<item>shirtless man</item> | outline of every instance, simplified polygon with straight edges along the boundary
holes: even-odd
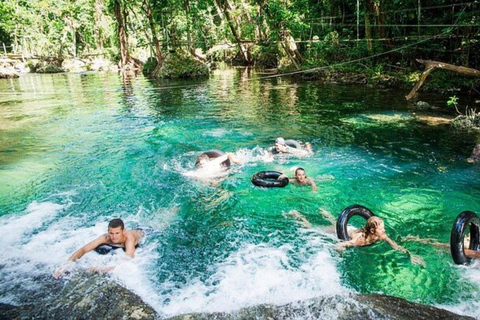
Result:
[[[134,258],[135,249],[138,245],[140,239],[145,235],[144,231],[136,229],[127,231],[124,226],[124,222],[120,219],[112,219],[108,225],[108,233],[102,235],[87,244],[73,253],[71,257],[68,259],[67,263],[76,261],[86,254],[101,245],[108,245],[112,247],[116,247],[123,248],[129,258]],[[66,272],[68,266],[65,264],[54,273],[54,278],[58,279]],[[107,272],[113,270],[113,267],[101,270],[91,269],[94,271]]]
[[[304,169],[300,167],[295,170],[295,175],[293,178],[289,178],[289,182],[295,184],[295,185],[306,186],[311,186],[312,190],[312,192],[316,192],[317,190],[316,184],[314,182],[311,178],[307,177],[306,178],[306,174],[305,169]],[[282,179],[288,176],[282,174],[276,179]]]

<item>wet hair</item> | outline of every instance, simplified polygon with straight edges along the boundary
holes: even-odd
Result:
[[[367,220],[366,225],[360,230],[365,233],[366,237],[367,237],[374,234],[378,226],[382,223],[384,223],[382,219],[376,216],[372,216]]]
[[[300,170],[304,171],[306,173],[305,169],[301,168],[303,167],[298,167],[295,171],[295,176],[297,176],[297,172]]]
[[[116,228],[121,227],[122,231],[125,228],[123,220],[119,219],[114,219],[110,221],[108,225],[108,228]]]
[[[210,157],[206,154],[201,154],[197,159],[195,165],[197,167],[201,166],[207,162],[210,161]]]

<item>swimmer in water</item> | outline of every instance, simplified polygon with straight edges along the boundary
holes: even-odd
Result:
[[[385,241],[394,249],[408,254],[412,263],[421,265],[425,268],[427,263],[419,256],[413,254],[405,248],[399,245],[387,236],[383,219],[377,216],[372,216],[367,221],[365,226],[348,233],[351,240],[339,242],[337,245],[337,249],[342,250],[346,247],[352,246],[357,247],[367,246],[375,243],[379,241]],[[306,227],[311,228],[311,224],[300,212],[293,210],[286,214],[298,220]],[[332,214],[324,209],[320,209],[320,214],[333,225],[335,225],[336,221]]]
[[[417,242],[419,243],[432,245],[433,247],[445,249],[450,249],[450,244],[443,243],[439,243],[437,239],[429,238],[420,238],[416,236],[409,235],[403,238],[402,237],[402,241],[406,241]],[[472,250],[468,248],[470,243],[470,238],[468,234],[464,239],[464,251],[466,256],[470,258],[480,259],[480,251]]]
[[[276,154],[291,154],[299,157],[306,156],[307,156],[313,153],[310,142],[305,143],[305,147],[303,148],[297,148],[287,145],[285,139],[281,137],[279,137],[275,139],[275,143],[273,147],[269,148],[269,152],[271,155]]]
[[[225,167],[224,163],[229,160],[231,162],[237,164],[242,164],[242,162],[235,157],[233,153],[228,152],[216,158],[210,158],[207,154],[203,154],[198,157],[197,161],[197,165],[198,169],[207,170],[217,170]]]
[[[108,225],[108,232],[100,236],[74,252],[67,262],[68,263],[74,262],[82,257],[87,253],[102,245],[110,245],[108,246],[123,248],[127,256],[134,259],[135,249],[138,245],[141,238],[145,236],[145,231],[138,229],[134,229],[129,231],[125,229],[124,222],[120,219],[112,219]],[[54,278],[59,279],[68,269],[68,265],[65,264],[54,273]],[[103,269],[97,269],[93,268],[90,270],[105,273],[114,269],[114,267]]]
[[[284,174],[281,174],[276,180],[281,179],[288,178],[289,182],[295,184],[295,185],[306,186],[311,186],[312,192],[316,192],[317,191],[317,187],[314,181],[310,178],[306,176],[306,174],[305,169],[304,169],[300,167],[295,170],[295,175],[293,178],[289,178]]]

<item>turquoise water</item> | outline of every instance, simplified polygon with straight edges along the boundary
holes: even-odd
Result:
[[[140,225],[156,231],[147,237],[133,261],[126,261],[121,253],[107,257],[89,253],[77,263],[75,269],[120,264],[110,276],[137,293],[165,316],[197,311],[229,311],[261,303],[280,304],[316,296],[349,293],[382,293],[441,307],[480,319],[478,296],[480,275],[477,263],[467,267],[454,265],[448,251],[412,242],[400,242],[407,235],[434,238],[447,244],[453,220],[464,209],[478,212],[480,193],[480,169],[465,162],[473,146],[452,135],[446,125],[427,123],[404,102],[406,92],[306,82],[277,78],[262,79],[262,75],[242,70],[217,70],[207,82],[153,82],[141,77],[124,81],[116,74],[82,74],[26,75],[18,79],[0,81],[0,246],[5,249],[0,253],[0,302],[16,302],[25,287],[34,287],[34,276],[50,275],[79,247],[105,231],[108,221],[114,217],[122,217],[129,229]],[[317,210],[322,207],[336,216],[346,207],[355,203],[362,204],[386,220],[386,229],[390,237],[424,259],[428,267],[413,266],[408,257],[384,244],[338,252],[335,248],[336,239]],[[249,178],[260,170],[277,170],[291,175],[297,166],[305,168],[308,175],[316,181],[320,191],[312,193],[309,188],[290,185],[282,189],[261,189],[252,185]],[[207,149],[217,149],[234,153],[244,164],[232,166],[229,172],[214,180],[193,173],[196,156]],[[307,158],[279,157],[272,159],[266,156],[266,150],[277,136],[311,142],[315,153]],[[307,229],[284,214],[297,209],[314,225]]]

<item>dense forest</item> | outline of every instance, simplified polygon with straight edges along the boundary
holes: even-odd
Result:
[[[253,0],[39,0],[3,0],[0,4],[0,40],[3,45],[2,53],[62,61],[67,58],[82,58],[99,56],[118,62],[122,70],[145,68],[151,76],[156,76],[168,57],[175,53],[196,61],[210,62],[224,61],[234,65],[253,66],[261,68],[274,68],[286,73],[300,72],[307,76],[333,68],[366,72],[372,75],[385,75],[391,72],[418,70],[421,66],[417,59],[433,60],[474,69],[480,69],[480,3],[476,1],[460,2],[453,0]],[[478,89],[478,78],[462,78],[463,86]]]

